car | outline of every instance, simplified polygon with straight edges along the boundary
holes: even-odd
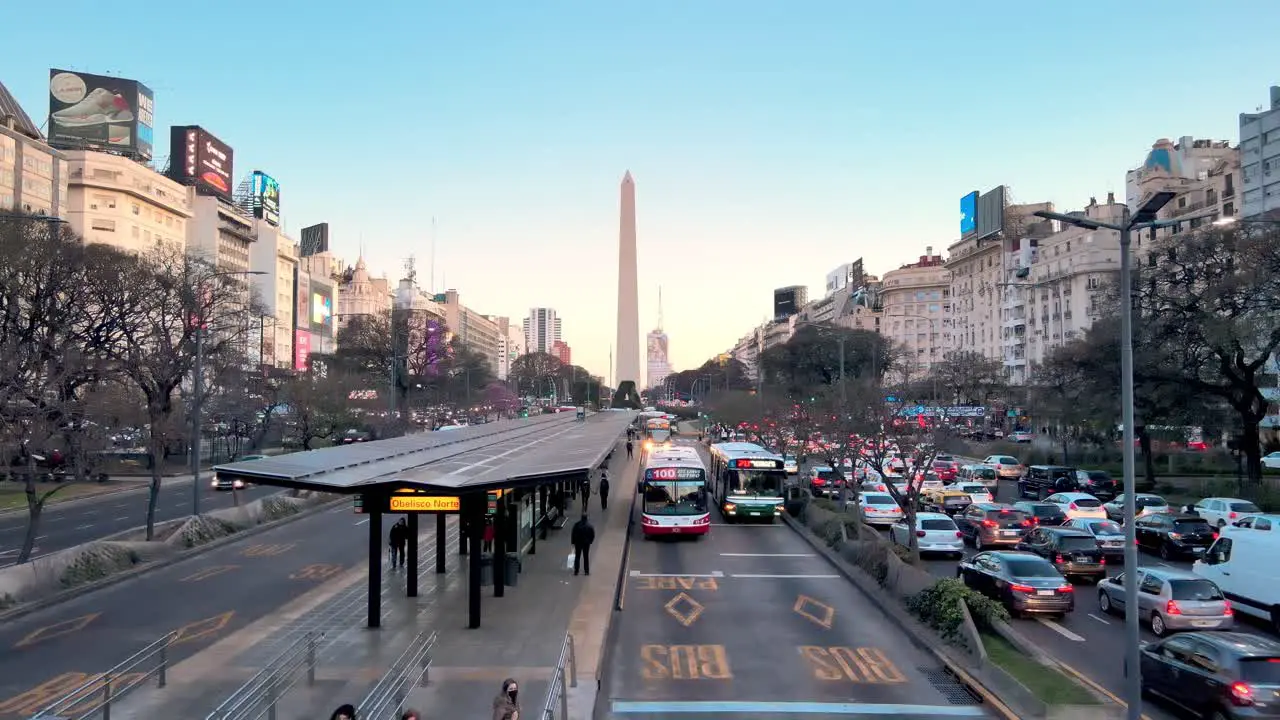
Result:
[[[861,483],[859,487],[861,492],[870,492],[889,493],[889,486],[885,483],[881,481],[868,480]]]
[[[958,469],[958,464],[951,460],[934,459],[931,468],[932,473],[940,480],[945,483],[955,481]]]
[[[1232,523],[1229,528],[1239,529],[1262,532],[1272,532],[1280,529],[1280,515],[1276,514],[1257,514],[1245,516]],[[1228,528],[1223,528],[1224,531]]]
[[[798,463],[795,457],[791,455],[786,455],[784,458],[784,468],[787,474],[798,474],[799,468]]]
[[[1137,572],[1139,620],[1147,623],[1156,637],[1162,637],[1171,631],[1203,629],[1228,630],[1234,626],[1234,612],[1231,604],[1215,583],[1186,571],[1161,568],[1142,568]],[[1125,594],[1126,572],[1098,583],[1099,609],[1104,613],[1121,615],[1125,613]]]
[[[985,458],[981,464],[991,466],[996,470],[998,477],[1005,479],[1018,479],[1025,473],[1026,469],[1017,458],[1005,455],[992,455]]]
[[[941,513],[920,512],[915,515],[917,546],[921,554],[928,553],[950,554],[962,558],[964,550],[963,534],[959,530],[951,517]],[[913,531],[904,518],[890,526],[889,537],[892,543],[909,547],[909,533]]]
[[[1032,553],[1012,551],[990,551],[980,553],[959,562],[956,575],[969,587],[1000,602],[1014,615],[1041,613],[1064,615],[1075,609],[1074,588],[1049,561]]]
[[[1072,467],[1048,465],[1034,465],[1028,467],[1018,482],[1019,497],[1033,497],[1037,499],[1044,499],[1050,494],[1065,492],[1075,492],[1079,490],[1079,484],[1076,477],[1077,470]]]
[[[1158,495],[1143,493],[1136,493],[1134,498],[1135,506],[1138,517],[1161,513],[1169,513],[1173,510],[1164,498]],[[1103,507],[1107,517],[1117,522],[1124,522],[1124,507],[1126,500],[1125,494],[1116,495],[1110,502],[1105,503]]]
[[[221,475],[215,472],[211,482],[211,488],[217,491],[239,490],[248,488],[248,483],[240,479],[232,479]],[[245,462],[266,459],[268,456],[257,454],[252,455],[246,455],[239,458],[233,462]]]
[[[1156,552],[1163,560],[1167,561],[1183,557],[1201,557],[1218,537],[1218,532],[1205,519],[1195,516],[1164,513],[1139,517],[1133,521],[1137,544],[1140,549]]]
[[[1082,578],[1096,582],[1106,576],[1106,558],[1093,536],[1085,531],[1066,527],[1038,527],[1030,530],[1015,547],[1015,549],[1033,553],[1050,561],[1065,578]]]
[[[957,472],[956,479],[957,482],[977,482],[987,486],[991,490],[996,490],[998,486],[999,474],[995,467],[991,465],[970,465],[961,467]]]
[[[1076,477],[1079,490],[1090,494],[1100,499],[1107,500],[1114,498],[1118,491],[1117,483],[1106,471],[1097,470],[1077,469]]]
[[[1195,716],[1225,720],[1276,716],[1276,693],[1280,691],[1280,642],[1267,637],[1237,632],[1197,632],[1179,634],[1142,646],[1139,657],[1142,691],[1185,709]]]
[[[1025,533],[1034,527],[1034,523],[1025,513],[1010,506],[994,503],[973,503],[956,517],[956,521],[966,540],[972,542],[977,550],[994,546],[1012,546],[1017,544]]]
[[[972,502],[991,503],[995,502],[992,492],[984,484],[969,482],[952,484],[951,488],[962,493],[968,494]]]
[[[1014,431],[1009,438],[1010,441],[1017,444],[1025,444],[1033,442],[1035,435],[1028,431]]]
[[[891,525],[902,519],[904,515],[902,509],[892,495],[888,493],[869,492],[861,494],[860,503],[863,522],[869,525]]]
[[[811,494],[815,497],[828,497],[838,493],[840,489],[844,487],[845,483],[844,477],[840,472],[829,466],[815,466],[810,468],[809,475],[809,487]]]
[[[1280,451],[1273,452],[1266,455],[1261,458],[1262,465],[1266,468],[1271,469],[1280,469]]]
[[[1086,518],[1108,519],[1107,513],[1100,500],[1086,493],[1076,492],[1060,492],[1045,498],[1045,502],[1061,506],[1069,519]]]
[[[1031,518],[1034,524],[1042,526],[1059,526],[1065,524],[1069,519],[1063,509],[1059,505],[1038,501],[1018,501],[1011,506],[1022,511]]]
[[[963,511],[974,502],[970,494],[952,488],[922,490],[920,494],[919,503],[922,508],[930,512],[946,514],[950,516]]]
[[[1261,513],[1261,509],[1252,502],[1236,498],[1216,497],[1202,499],[1196,503],[1193,509],[1195,514],[1205,519],[1218,528],[1222,528],[1243,516]]]
[[[1095,540],[1099,548],[1109,557],[1122,557],[1125,546],[1125,540],[1124,529],[1118,524],[1113,521],[1093,518],[1081,518],[1066,521],[1065,526],[1089,533]]]

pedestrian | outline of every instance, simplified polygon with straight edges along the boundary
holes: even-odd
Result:
[[[584,512],[581,518],[573,527],[571,534],[571,542],[574,547],[574,575],[578,576],[580,568],[586,575],[590,575],[589,550],[595,539],[595,530]]]
[[[493,710],[492,720],[520,720],[520,708],[518,702],[518,683],[513,679],[509,678],[504,680],[500,691],[494,699],[492,704]]]
[[[629,460],[633,459],[633,442],[629,439],[626,444],[626,449],[628,461]]]
[[[403,517],[391,527],[389,534],[389,546],[391,553],[391,566],[393,569],[397,567],[403,566],[407,541],[407,522]]]
[[[345,704],[338,707],[331,715],[330,720],[356,720],[356,711],[353,705],[349,704]]]
[[[482,552],[487,553],[492,553],[496,531],[492,517],[486,517],[482,540],[483,540]]]
[[[601,477],[599,484],[599,491],[602,509],[603,510],[607,510],[610,488],[610,484],[607,475],[607,471],[602,470]]]
[[[400,720],[420,720],[420,716],[417,710],[411,709],[407,709],[400,714]]]

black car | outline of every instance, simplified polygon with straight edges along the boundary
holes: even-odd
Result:
[[[1071,467],[1044,465],[1033,465],[1028,467],[1023,476],[1018,482],[1019,497],[1034,497],[1041,500],[1052,494],[1064,492],[1075,492],[1079,490],[1079,483],[1077,479],[1077,470]]]
[[[1146,645],[1141,649],[1140,662],[1142,690],[1202,717],[1234,719],[1280,716],[1280,642],[1261,636],[1245,633],[1217,631],[1211,632],[1195,631],[1183,633]]]
[[[841,488],[845,487],[845,480],[843,474],[838,470],[826,466],[814,468],[815,472],[810,478],[810,493],[816,497],[828,497],[837,496]]]
[[[1137,547],[1158,553],[1162,559],[1169,560],[1187,556],[1201,557],[1217,538],[1218,534],[1206,519],[1194,516],[1159,513],[1137,518],[1134,523]]]
[[[1023,512],[1034,519],[1035,523],[1041,526],[1059,526],[1064,524],[1069,520],[1062,507],[1056,504],[1050,503],[1022,501],[1013,504],[1013,507]]]
[[[979,553],[961,562],[957,569],[957,574],[967,586],[1003,603],[1012,614],[1038,613],[1063,614],[1074,610],[1074,588],[1052,563],[1037,555],[1028,552],[1006,551],[991,551]]]
[[[1084,578],[1096,582],[1106,576],[1106,562],[1104,553],[1093,536],[1085,530],[1062,527],[1037,527],[1026,534],[1015,549],[1033,553],[1052,562],[1061,574],[1068,578]]]
[[[1082,470],[1077,470],[1076,477],[1080,492],[1084,492],[1105,501],[1115,498],[1118,492],[1116,481],[1106,471],[1096,470]]]

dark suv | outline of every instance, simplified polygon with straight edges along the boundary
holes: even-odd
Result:
[[[1076,468],[1063,466],[1033,465],[1028,467],[1022,478],[1018,480],[1019,497],[1034,497],[1041,500],[1055,493],[1079,491],[1079,485]]]
[[[1026,534],[1015,549],[1031,552],[1052,562],[1062,575],[1068,578],[1082,577],[1097,582],[1106,576],[1106,559],[1094,537],[1084,530],[1060,527],[1037,527]]]

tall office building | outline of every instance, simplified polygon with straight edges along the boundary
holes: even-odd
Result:
[[[1269,106],[1254,113],[1241,113],[1239,119],[1239,130],[1241,157],[1242,214],[1246,217],[1264,216],[1273,219],[1280,216],[1280,167],[1280,86],[1271,86],[1269,93]]]
[[[556,342],[562,340],[562,332],[561,321],[553,308],[531,308],[529,315],[523,320],[523,327],[525,339],[525,352],[534,353],[554,354],[553,349]]]

